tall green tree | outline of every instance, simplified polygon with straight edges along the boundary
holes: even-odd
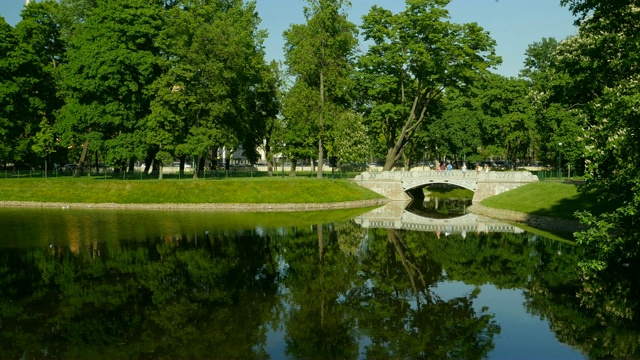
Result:
[[[336,120],[332,132],[331,140],[328,146],[328,155],[335,158],[337,165],[362,164],[366,164],[370,149],[370,145],[363,119],[361,115],[356,113],[352,110],[347,110],[340,114]]]
[[[489,74],[481,79],[476,87],[479,108],[482,112],[481,135],[485,149],[493,148],[495,152],[485,152],[484,158],[500,157],[508,159],[515,163],[517,159],[525,159],[528,151],[537,138],[536,128],[532,108],[527,96],[529,91],[528,84],[523,79],[509,78],[494,74]]]
[[[315,92],[314,101],[317,105],[313,112],[308,115],[313,121],[313,127],[314,138],[317,143],[318,166],[317,177],[322,178],[325,145],[332,121],[338,114],[340,109],[348,106],[349,84],[353,57],[357,43],[357,30],[355,25],[348,20],[344,9],[351,4],[348,0],[308,0],[308,5],[303,9],[307,23],[293,25],[284,32],[285,44],[285,61],[293,78]]]
[[[15,123],[18,118],[16,115],[16,103],[19,90],[19,85],[15,82],[16,60],[15,53],[18,47],[18,41],[15,34],[15,29],[8,24],[1,16],[0,18],[0,160],[4,163],[10,161],[14,158],[15,144],[15,140],[19,133],[19,125]]]
[[[161,1],[129,0],[96,0],[86,12],[85,16],[70,36],[67,62],[61,66],[61,87],[65,102],[59,113],[56,129],[64,146],[83,148],[78,163],[83,165],[91,142],[96,150],[102,150],[108,163],[125,167],[129,160],[144,157],[146,145],[142,136],[142,121],[149,112],[150,97],[147,88],[158,75],[159,69],[157,64],[159,51],[156,44],[156,38],[163,25],[163,9]]]
[[[255,11],[255,2],[244,4],[242,0],[222,1],[179,1],[167,11],[166,26],[158,39],[162,52],[162,74],[153,85],[154,100],[152,106],[153,110],[148,119],[149,132],[146,141],[160,149],[155,157],[164,163],[174,156],[193,158],[200,169],[206,157],[223,147],[229,153],[243,145],[245,153],[249,159],[255,160],[257,146],[261,145],[268,118],[275,116],[277,109],[274,82],[270,68],[264,60],[262,45],[265,33],[257,28],[259,20]],[[198,177],[198,171],[194,171],[194,177]]]
[[[494,52],[495,41],[477,23],[455,24],[450,22],[448,12],[445,8],[450,0],[406,0],[406,10],[396,14],[375,5],[364,18],[362,28],[366,40],[371,40],[373,44],[359,62],[360,78],[368,102],[367,125],[375,137],[382,137],[386,144],[387,152],[384,170],[390,170],[413,140],[416,134],[434,112],[447,89],[468,86],[477,74],[487,72],[488,68],[501,62]]]
[[[62,31],[61,8],[58,2],[53,0],[48,0],[41,2],[33,2],[24,8],[21,15],[23,19],[16,25],[16,31],[23,53],[29,57],[31,62],[30,71],[32,80],[29,87],[24,86],[22,92],[29,97],[29,108],[24,117],[37,126],[33,126],[32,148],[38,156],[44,157],[44,168],[46,173],[49,161],[48,156],[56,150],[55,134],[52,130],[56,120],[55,113],[62,105],[62,100],[57,94],[58,88],[56,78],[56,72],[60,64],[64,62],[66,50],[66,44],[62,38]]]
[[[444,99],[444,108],[441,116],[435,118],[426,131],[426,140],[422,142],[425,146],[438,160],[443,161],[452,159],[457,162],[462,161],[478,161],[483,159],[477,150],[483,148],[481,124],[483,119],[482,112],[479,108],[477,99],[472,91],[466,94],[453,89],[448,91]]]
[[[298,81],[289,89],[283,99],[283,107],[282,112],[284,125],[280,133],[280,138],[283,145],[281,153],[292,162],[291,176],[299,159],[310,159],[318,153],[314,146],[316,137],[314,131],[317,129],[315,119],[311,118],[319,106],[319,104],[315,89],[311,88],[304,82]]]
[[[282,118],[279,115],[282,105],[282,85],[283,80],[282,73],[277,62],[272,61],[269,65],[271,71],[263,83],[264,93],[264,101],[261,112],[264,117],[265,122],[264,127],[264,143],[263,148],[267,165],[268,176],[273,176],[274,156],[274,150],[280,150],[278,135],[283,128]],[[274,110],[273,113],[268,110]]]
[[[532,145],[532,157],[553,165],[557,157],[575,168],[584,168],[584,144],[581,140],[582,126],[580,118],[570,105],[564,103],[563,98],[566,89],[565,84],[572,82],[569,75],[555,70],[557,51],[560,44],[555,38],[544,38],[540,41],[530,44],[525,52],[524,68],[520,71],[520,77],[529,82],[530,92],[528,97],[533,107],[536,125],[536,130],[539,135],[537,139]]]
[[[244,133],[242,143],[243,155],[253,163],[257,162],[260,157],[258,149],[263,148],[266,157],[271,157],[270,142],[273,133],[277,125],[278,121],[277,117],[281,111],[281,100],[282,76],[277,62],[273,61],[266,65],[263,60],[259,60],[255,65],[257,71],[256,83],[248,87],[250,94],[245,116],[242,117],[248,120],[248,124]],[[258,59],[262,59],[262,55]]]
[[[0,23],[0,86],[0,161],[14,163],[24,161],[37,162],[32,149],[33,138],[44,118],[49,125],[54,121],[53,112],[58,106],[53,70],[61,54],[58,30],[59,26],[53,18],[55,3],[46,2],[28,5],[22,12],[23,19],[15,29],[10,26],[1,18]]]
[[[509,78],[489,72],[474,80],[473,84],[463,91],[452,89],[448,90],[443,102],[443,112],[432,121],[428,128],[427,136],[429,148],[437,154],[439,159],[448,161],[452,159],[458,162],[469,160],[473,162],[494,158],[507,159],[513,163],[517,161],[531,158],[531,150],[537,142],[538,136],[533,109],[528,98],[530,89],[528,84],[524,79]]]
[[[589,225],[590,229],[577,235],[577,239],[587,250],[587,259],[582,265],[587,274],[630,263],[637,264],[640,254],[640,150],[638,144],[640,140],[640,90],[637,85],[640,78],[640,33],[637,28],[640,18],[637,1],[626,0],[613,2],[601,0],[563,0],[562,4],[567,5],[578,16],[579,34],[561,43],[558,50],[557,66],[559,71],[568,75],[572,80],[565,85],[564,101],[568,106],[572,106],[581,118],[584,125],[583,137],[585,142],[586,173],[587,185],[584,189],[595,191],[602,197],[619,204],[617,210],[597,216],[582,214],[582,220]]]

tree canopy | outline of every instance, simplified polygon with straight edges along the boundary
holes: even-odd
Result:
[[[495,41],[476,23],[456,24],[450,22],[448,12],[445,7],[450,2],[446,0],[406,0],[406,10],[397,15],[375,5],[363,19],[363,32],[366,39],[374,42],[359,62],[362,86],[367,100],[367,121],[370,129],[383,139],[387,150],[384,170],[389,170],[401,156],[416,134],[434,113],[434,109],[448,90],[468,86],[479,73],[487,72],[490,67],[500,62],[494,51]]]
[[[585,270],[601,270],[607,267],[636,261],[640,256],[640,225],[638,221],[640,212],[640,150],[638,143],[640,134],[639,111],[640,91],[636,85],[640,79],[640,75],[637,70],[640,63],[640,34],[637,28],[640,15],[636,1],[562,1],[578,16],[579,34],[561,43],[559,47],[556,62],[557,72],[567,74],[571,80],[565,86],[563,102],[574,109],[583,126],[584,152],[586,166],[587,190],[596,191],[602,198],[621,204],[617,210],[597,217],[583,213],[582,220],[592,227],[578,236],[579,241],[590,250],[589,259],[585,261]]]
[[[291,123],[305,122],[311,126],[313,137],[317,144],[318,166],[317,177],[322,178],[325,148],[332,123],[349,104],[349,84],[352,68],[353,57],[357,43],[357,30],[355,25],[348,20],[344,10],[350,3],[346,0],[308,0],[308,4],[304,9],[306,24],[294,24],[283,34],[286,41],[285,48],[285,61],[295,82],[302,83],[308,92],[309,100],[316,103],[301,117],[290,118]],[[312,118],[311,122],[305,121],[305,117]]]

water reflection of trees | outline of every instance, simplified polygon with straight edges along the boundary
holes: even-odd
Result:
[[[527,299],[527,306],[532,313],[549,320],[552,329],[558,339],[564,343],[579,349],[590,358],[596,359],[609,358],[621,359],[626,358],[631,359],[640,358],[640,326],[637,321],[639,293],[640,289],[636,273],[610,271],[597,278],[582,278],[575,269],[578,261],[584,258],[583,252],[576,250],[570,253],[562,253],[562,256],[540,256],[541,260],[531,281],[528,286]],[[543,249],[539,246],[539,251],[552,250],[553,246],[548,246]]]
[[[343,298],[350,290],[357,278],[358,265],[357,258],[348,252],[341,251],[338,234],[334,227],[320,224],[311,231],[296,231],[281,240],[281,256],[288,267],[282,278],[282,284],[287,290],[282,299],[288,309],[282,320],[286,330],[285,340],[287,345],[287,355],[296,358],[307,358],[330,359],[339,358],[350,359],[357,358],[359,348],[356,330],[357,318],[350,303]],[[347,243],[346,248],[352,248],[353,237],[343,238]]]
[[[19,273],[1,272],[1,277],[2,339],[3,356],[13,357],[92,358],[211,358],[213,348],[217,358],[264,358],[265,328],[261,325],[269,320],[275,301],[276,286],[274,268],[267,238],[238,234],[237,236],[207,239],[196,244],[192,242],[166,242],[150,239],[144,242],[128,242],[121,246],[114,243],[99,243],[90,252],[99,256],[76,255],[66,249],[33,250],[24,252],[2,252],[2,269],[23,269]]]
[[[576,271],[579,249],[567,243],[543,240],[526,234],[471,234],[438,238],[435,234],[387,229],[362,229],[352,221],[312,226],[271,229],[258,232],[230,231],[126,241],[95,242],[80,251],[54,247],[34,250],[0,249],[0,345],[6,357],[44,357],[63,358],[84,357],[124,358],[139,357],[168,358],[266,358],[266,335],[269,328],[284,329],[287,355],[293,358],[356,358],[361,355],[373,358],[485,358],[493,348],[493,337],[501,331],[489,308],[477,311],[474,303],[479,290],[445,301],[431,291],[442,280],[458,280],[472,285],[493,284],[502,289],[523,289],[528,311],[547,320],[558,339],[592,357],[639,358],[639,327],[627,319],[635,313],[624,312],[615,317],[607,306],[635,311],[638,288],[629,278],[581,279]]]
[[[472,305],[477,293],[445,301],[436,296],[429,288],[442,279],[442,264],[436,261],[421,241],[417,241],[413,234],[390,229],[375,231],[366,253],[363,257],[362,277],[368,282],[359,291],[358,298],[361,326],[370,338],[372,344],[365,349],[369,358],[467,358],[471,359],[484,358],[493,347],[493,336],[500,331],[491,314],[486,313],[476,314]]]
[[[477,285],[491,283],[502,289],[524,289],[525,305],[530,313],[548,321],[552,330],[559,341],[578,349],[590,358],[640,358],[640,327],[632,315],[638,311],[639,288],[636,275],[628,271],[624,274],[610,272],[606,278],[582,278],[578,272],[577,263],[584,256],[580,248],[569,243],[548,240],[525,234],[469,234],[465,240],[454,241],[450,238],[439,239],[432,234],[411,233],[417,238],[421,238],[426,247],[446,270],[447,278]]]
[[[283,240],[283,257],[288,266],[282,282],[288,290],[286,301],[289,310],[284,317],[288,355],[297,358],[358,358],[358,337],[367,336],[369,344],[364,350],[368,358],[484,358],[493,347],[493,335],[500,330],[489,314],[477,315],[473,307],[474,294],[446,301],[438,298],[428,288],[441,278],[442,267],[431,259],[420,244],[412,241],[405,241],[399,233],[393,230],[384,231],[386,236],[381,240],[379,230],[369,240],[364,249],[362,242],[365,233],[353,223],[345,223],[332,227],[316,227],[317,235],[297,233]],[[359,257],[354,256],[357,249],[362,250]]]

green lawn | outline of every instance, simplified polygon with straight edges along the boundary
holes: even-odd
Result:
[[[319,203],[364,200],[381,198],[381,196],[348,180],[313,179],[305,178],[247,178],[216,180],[195,180],[191,179],[175,180],[106,180],[98,178],[55,178],[51,179],[0,179],[0,201],[24,201],[82,203],[138,203],[142,204],[157,203]]]
[[[168,179],[162,180],[118,180],[95,178],[77,178],[66,177],[43,179],[0,179],[0,201],[29,201],[75,203],[119,203],[123,204],[196,203],[321,203],[375,199],[381,196],[348,180],[301,178],[270,178],[266,177],[252,178],[232,178],[221,180]],[[484,200],[482,204],[489,207],[512,210],[537,215],[571,219],[576,210],[587,210],[597,213],[610,209],[612,204],[600,204],[593,194],[580,194],[576,185],[550,182],[539,182],[526,185],[511,191]],[[452,192],[435,190],[440,196],[465,195]]]
[[[481,203],[486,206],[500,209],[504,209],[537,215],[569,219],[573,219],[575,211],[582,210],[587,210],[596,213],[600,213],[612,209],[613,204],[604,204],[598,202],[595,194],[579,194],[577,185],[552,182],[539,182],[529,184],[507,192],[486,199]]]

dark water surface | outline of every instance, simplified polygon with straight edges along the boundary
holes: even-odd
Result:
[[[385,213],[357,210],[314,213],[262,214],[195,212],[50,209],[0,209],[0,359],[50,358],[55,359],[185,359],[414,359],[537,359],[640,358],[640,333],[623,322],[612,322],[580,304],[581,283],[576,279],[576,263],[582,254],[569,242],[546,239],[511,226],[481,219],[415,220],[415,211],[403,213],[401,221],[387,219]]]

